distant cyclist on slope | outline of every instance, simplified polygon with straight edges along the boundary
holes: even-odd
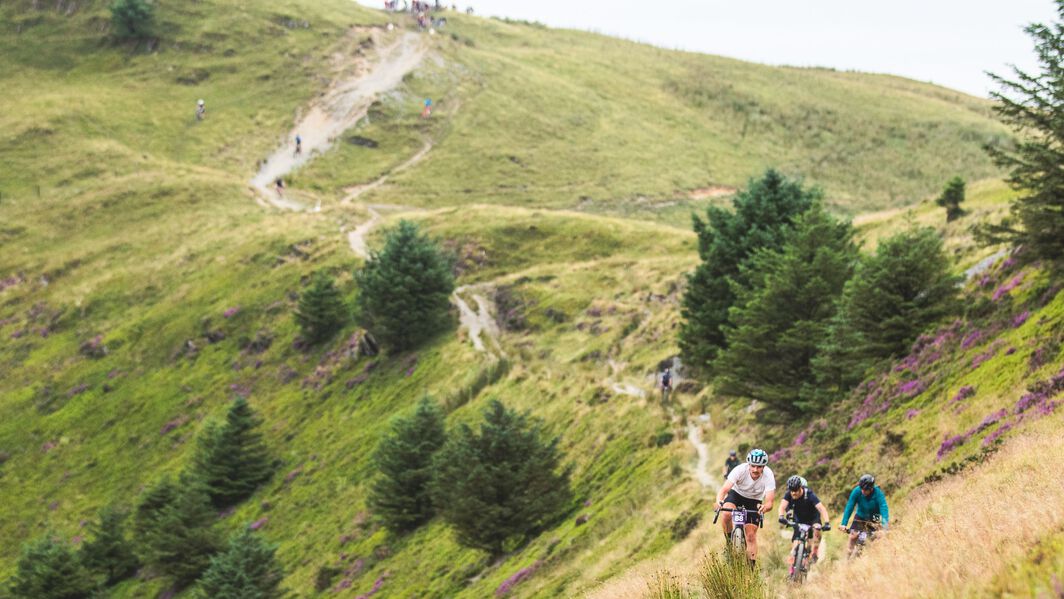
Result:
[[[763,449],[752,449],[746,457],[746,462],[733,469],[718,493],[717,500],[718,508],[732,509],[741,508],[753,511],[762,516],[772,508],[775,492],[775,482],[772,470],[767,467],[768,454]],[[756,566],[757,550],[757,535],[759,519],[751,518],[746,521],[745,530],[748,556],[751,566]],[[730,537],[732,529],[732,511],[722,512],[722,526],[726,539]]]
[[[665,368],[661,377],[662,397],[662,402],[667,402],[672,390],[672,376],[669,368]]]
[[[830,529],[829,515],[825,506],[815,494],[808,487],[807,481],[800,476],[794,475],[787,480],[787,492],[782,498],[778,515],[779,522],[784,525],[789,524],[786,515],[788,509],[793,511],[794,521],[799,524],[806,524],[813,527],[813,541],[810,553],[811,563],[816,563],[818,559],[818,552],[821,535],[821,527],[825,530]],[[792,548],[799,541],[797,528],[792,536]]]
[[[889,512],[885,495],[881,489],[875,485],[875,477],[870,474],[865,474],[860,477],[858,485],[852,490],[840,524],[840,530],[849,533],[849,550],[852,554],[860,532],[873,532],[880,527],[885,530],[888,526]],[[856,510],[853,525],[847,528],[847,523],[856,506]],[[878,525],[874,524],[878,518]]]
[[[735,468],[740,464],[740,460],[738,459],[736,450],[729,450],[729,455],[724,465],[723,470],[723,477],[726,478],[731,472]]]

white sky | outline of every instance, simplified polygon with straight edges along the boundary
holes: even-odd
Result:
[[[440,0],[457,3],[462,10],[471,5],[477,14],[539,21],[551,26],[596,31],[666,47],[716,54],[763,63],[814,66],[895,74],[932,82],[984,97],[993,88],[984,71],[1006,74],[1010,63],[1033,71],[1035,64],[1031,40],[1021,29],[1030,22],[1052,22],[1056,16],[1052,0],[768,0],[679,0],[652,2],[645,0]],[[360,0],[372,7],[380,7],[384,1]]]

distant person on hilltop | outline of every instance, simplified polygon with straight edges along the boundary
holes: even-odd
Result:
[[[667,402],[673,387],[672,375],[669,368],[665,368],[661,377],[662,397],[662,402]]]
[[[197,121],[202,121],[205,117],[206,112],[205,103],[204,99],[198,99],[195,115]]]
[[[295,137],[295,154],[300,155],[302,151],[302,147],[301,145],[302,141],[300,136],[298,133]]]
[[[284,183],[282,178],[278,177],[275,182],[275,186],[278,196],[284,197]]]
[[[734,468],[740,464],[740,460],[738,459],[736,450],[731,450],[723,468],[723,477],[727,477],[731,472]]]
[[[424,102],[424,107],[420,117],[427,118],[431,115],[432,107],[432,101],[430,98],[426,98]]]

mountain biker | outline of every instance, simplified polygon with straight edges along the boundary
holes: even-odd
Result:
[[[840,530],[849,534],[849,551],[852,552],[855,546],[860,532],[874,532],[875,526],[873,522],[878,515],[880,527],[885,530],[888,526],[889,512],[885,495],[881,489],[875,485],[875,477],[870,474],[864,474],[860,478],[857,486],[852,490],[840,524]],[[847,529],[847,523],[856,506],[856,510],[854,524]]]
[[[739,507],[756,512],[760,517],[772,508],[775,492],[775,480],[771,469],[767,467],[768,455],[763,449],[752,449],[746,457],[746,463],[735,467],[728,476],[717,497],[718,508],[735,509]],[[748,556],[751,566],[756,566],[758,522],[748,520],[745,526]],[[725,537],[729,538],[732,531],[732,511],[723,512],[722,525]]]
[[[665,368],[663,373],[661,377],[661,384],[663,397],[663,401],[667,400],[669,395],[672,390],[672,376],[669,368]]]
[[[730,450],[728,458],[726,460],[723,470],[723,477],[726,478],[730,474],[732,470],[740,464],[740,460],[738,459],[736,450],[732,449],[734,450]]]
[[[808,486],[807,482],[802,476],[794,475],[787,480],[787,492],[782,498],[778,514],[780,524],[789,524],[785,514],[789,509],[793,510],[794,522],[801,524],[807,524],[813,526],[813,542],[810,557],[811,563],[816,563],[821,535],[821,528],[830,529],[829,515],[824,505]],[[796,526],[792,539],[792,551],[798,540],[798,531]]]
[[[197,121],[201,121],[205,116],[206,109],[205,106],[205,101],[202,99],[198,99],[195,115]]]
[[[295,137],[295,154],[297,155],[301,154],[302,150],[302,142],[301,137],[298,133]]]

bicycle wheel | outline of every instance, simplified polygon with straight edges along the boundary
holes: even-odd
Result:
[[[744,526],[737,526],[733,528],[731,535],[731,549],[734,553],[736,557],[743,560],[747,559],[746,542]]]
[[[791,573],[790,580],[799,584],[803,582],[806,572],[805,573],[806,565],[806,558],[805,547],[803,543],[800,543],[795,547],[793,567]]]

